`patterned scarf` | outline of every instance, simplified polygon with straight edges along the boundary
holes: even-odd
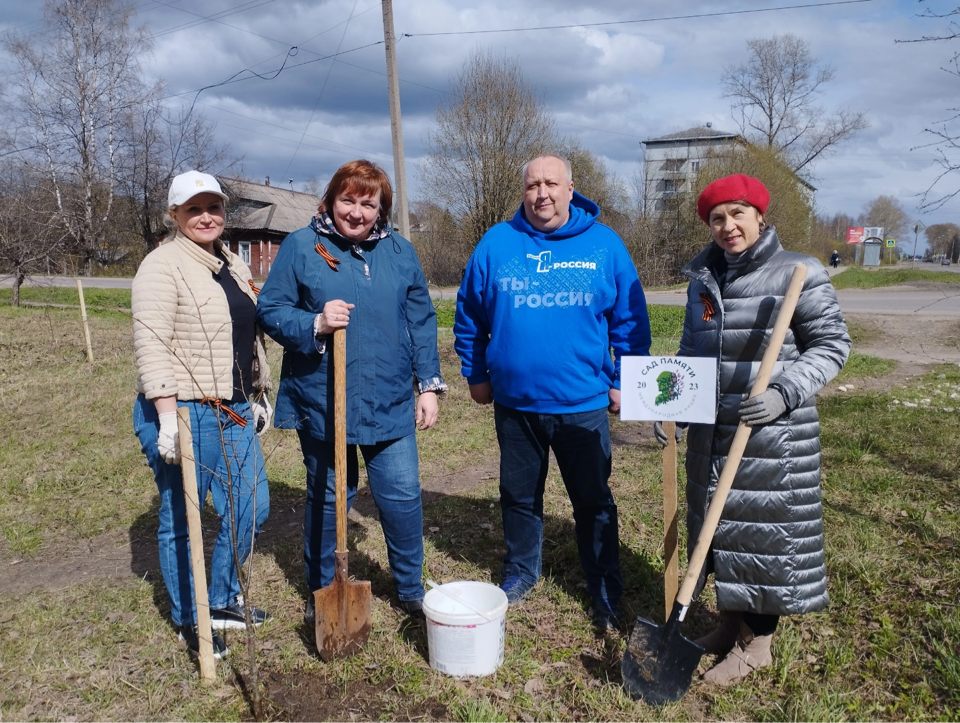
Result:
[[[325,235],[333,235],[342,236],[336,227],[334,221],[328,213],[324,212],[318,212],[313,218],[318,230]],[[389,225],[378,221],[372,228],[369,236],[364,240],[369,241],[382,240],[390,235],[391,231]],[[355,246],[357,242],[353,242]]]

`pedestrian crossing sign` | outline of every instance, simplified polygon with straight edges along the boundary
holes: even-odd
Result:
[[[891,238],[887,238],[889,239],[886,239],[885,244],[886,248],[895,248],[896,244],[896,240]]]

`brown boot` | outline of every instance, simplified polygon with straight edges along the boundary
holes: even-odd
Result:
[[[707,654],[726,655],[733,647],[740,631],[742,613],[738,611],[719,611],[720,623],[718,627],[708,634],[693,641],[704,648]]]
[[[731,651],[723,660],[704,674],[703,679],[707,682],[723,687],[733,685],[751,674],[754,670],[772,665],[771,645],[773,635],[755,636],[746,624],[741,623],[739,635]]]

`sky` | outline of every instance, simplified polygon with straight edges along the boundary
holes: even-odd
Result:
[[[923,12],[946,13],[957,7],[957,0],[861,0],[822,5],[823,0],[692,0],[671,4],[641,0],[557,0],[524,4],[513,0],[395,0],[394,15],[408,185],[413,200],[420,198],[419,161],[426,155],[438,105],[448,102],[450,85],[471,53],[491,51],[518,61],[525,79],[536,88],[561,133],[577,140],[627,181],[642,164],[642,141],[710,122],[715,130],[739,130],[719,81],[724,68],[748,61],[747,40],[791,32],[809,43],[813,56],[836,70],[820,101],[827,110],[843,107],[865,112],[870,127],[817,163],[812,172],[818,213],[858,215],[867,203],[882,194],[896,197],[914,223],[960,222],[960,196],[926,212],[918,208],[922,195],[941,172],[928,130],[951,117],[960,89],[960,78],[945,70],[960,47],[960,40],[920,43],[898,42],[946,33],[948,20],[922,17]],[[394,174],[381,7],[379,0],[134,0],[134,24],[147,28],[153,45],[142,61],[146,76],[163,79],[169,105],[194,104],[216,127],[216,137],[243,158],[242,171],[249,178],[299,190],[311,176],[325,183],[340,164],[358,157],[370,158]],[[36,0],[0,0],[0,28],[23,35],[39,29],[43,5]],[[960,172],[937,184],[934,195],[960,189]],[[16,68],[0,51],[0,82]],[[912,252],[913,234],[898,242]]]

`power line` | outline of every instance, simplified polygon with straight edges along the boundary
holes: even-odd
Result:
[[[185,29],[197,26],[211,21],[217,22],[219,18],[226,17],[270,4],[277,0],[263,0],[256,4],[259,0],[248,0],[248,2],[236,7],[216,13],[210,16],[199,16],[201,19],[163,30],[157,32],[148,37],[153,39]],[[158,0],[153,0],[162,5],[168,5]],[[190,12],[179,8],[172,8],[186,12]]]
[[[545,26],[460,31],[454,31],[423,33],[403,33],[404,37],[421,37],[482,34],[535,31],[623,25],[687,19],[697,19],[789,10],[827,7],[871,2],[875,0],[835,0],[827,2],[732,11],[724,11],[637,19],[631,20]]]
[[[239,126],[223,122],[218,120],[217,124],[243,131],[268,138],[290,143],[296,142],[290,139]],[[392,163],[392,156],[388,156],[384,154],[330,141],[326,141],[326,139],[319,139],[368,155],[377,156],[388,160]],[[314,145],[300,142],[300,145],[319,150],[355,157],[355,154],[344,151]],[[296,133],[297,131],[277,126],[276,127]],[[315,136],[306,136],[309,138],[318,138]]]
[[[342,21],[318,33],[304,41],[295,45],[291,43],[264,35],[242,27],[223,22],[218,19],[223,14],[208,16],[203,16],[197,13],[174,6],[170,3],[159,0],[150,0],[179,11],[201,18],[204,22],[209,21],[282,45],[289,47],[297,47],[301,50],[318,56],[322,54],[302,47],[324,34],[332,31],[350,20]],[[195,22],[160,32],[152,37],[176,30],[192,27],[203,23]],[[378,7],[380,3],[376,3],[352,17],[359,17]],[[260,62],[265,62],[280,55],[279,54]],[[245,9],[253,9],[257,6]]]
[[[198,101],[197,105],[202,105],[218,112],[226,113],[286,131],[293,133],[300,133],[300,131],[275,123],[263,120],[254,116],[241,113],[225,109],[218,106]],[[306,137],[344,147],[364,153],[376,155],[386,158],[391,157],[384,154],[344,144],[325,138],[308,134]]]
[[[291,69],[333,58],[384,43],[383,39],[368,44],[311,60],[286,66],[286,59],[281,67],[275,71],[267,71],[262,74],[246,68],[236,73],[226,80],[200,88],[164,96],[164,99],[186,96],[194,93],[198,94],[202,91],[234,83],[252,79],[252,77],[237,78],[241,73],[248,72],[253,76],[265,80],[272,80],[283,70],[288,67]],[[287,54],[289,58],[295,56],[296,52],[290,53],[299,49],[294,45]],[[270,73],[274,73],[271,77],[267,77]]]
[[[304,129],[300,139],[288,163],[283,175],[287,174],[298,152],[303,139],[312,121],[318,107],[326,86],[332,73],[333,68],[337,61],[334,61],[329,67],[325,76],[318,96]],[[354,16],[357,4],[359,0],[354,0],[350,15],[347,20],[344,28],[334,56],[339,53],[348,30],[350,21]]]

